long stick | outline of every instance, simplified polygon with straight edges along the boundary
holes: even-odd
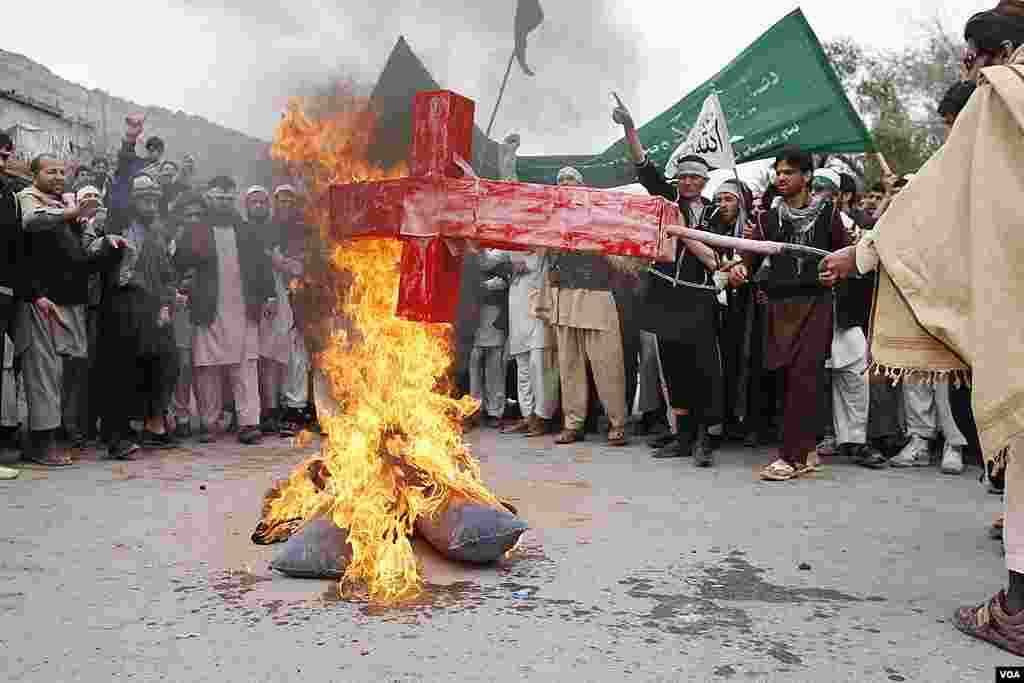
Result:
[[[786,253],[823,257],[828,256],[831,252],[808,246],[776,242],[738,238],[680,226],[671,225],[664,228],[668,234],[704,243],[719,248],[759,254],[768,256]]]
[[[515,56],[515,51],[511,54],[508,64],[495,106],[493,111],[485,134],[487,138],[490,138],[491,131],[509,78]]]

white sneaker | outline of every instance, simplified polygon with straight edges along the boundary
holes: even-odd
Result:
[[[897,468],[920,467],[926,467],[930,465],[930,447],[928,442],[920,436],[912,436],[910,442],[901,450],[899,454],[890,460],[890,465]]]
[[[941,471],[946,474],[957,475],[962,474],[965,469],[962,456],[962,447],[951,446],[947,443],[943,450],[943,455],[941,465]]]
[[[7,467],[0,466],[0,480],[11,480],[17,478],[21,472],[19,470]]]

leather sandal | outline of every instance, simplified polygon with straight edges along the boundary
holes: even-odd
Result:
[[[1005,611],[1006,600],[1005,591],[1000,591],[986,603],[976,606],[959,608],[954,615],[953,621],[956,628],[962,632],[973,637],[990,643],[1017,656],[1024,656],[1024,611],[1011,616]]]
[[[778,459],[763,468],[760,474],[761,479],[767,481],[788,481],[798,476],[796,471],[791,465],[780,459]]]
[[[613,447],[620,447],[625,446],[627,442],[624,428],[614,428],[609,431],[608,436],[607,445]]]
[[[564,445],[579,442],[584,440],[583,434],[579,431],[567,429],[564,429],[555,440],[556,444]]]

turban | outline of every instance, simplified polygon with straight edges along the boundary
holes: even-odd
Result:
[[[744,200],[744,194],[741,188],[739,181],[734,178],[730,178],[721,183],[715,193],[716,196],[725,193],[732,194],[742,201]]]
[[[839,173],[833,169],[829,168],[825,168],[814,171],[812,187],[822,187],[834,192],[839,192],[842,184]]]
[[[270,196],[268,190],[264,186],[260,185],[253,185],[246,190],[245,194],[245,198],[248,199],[252,195],[256,194],[261,193],[265,195]]]
[[[712,166],[702,157],[695,155],[687,155],[675,160],[675,177],[687,176],[695,176],[707,179]],[[671,173],[672,160],[671,159],[666,169],[667,173]]]
[[[283,184],[276,187],[272,195],[276,198],[279,194],[288,192],[294,195],[298,195],[298,193],[294,186],[289,184]]]

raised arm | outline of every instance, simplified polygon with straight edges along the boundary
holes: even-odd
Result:
[[[650,194],[662,197],[673,202],[678,201],[678,193],[675,187],[669,183],[662,173],[658,170],[647,156],[646,152],[640,142],[634,121],[629,111],[619,98],[613,94],[617,103],[612,115],[613,121],[622,125],[625,135],[630,156],[637,169],[638,180]]]

